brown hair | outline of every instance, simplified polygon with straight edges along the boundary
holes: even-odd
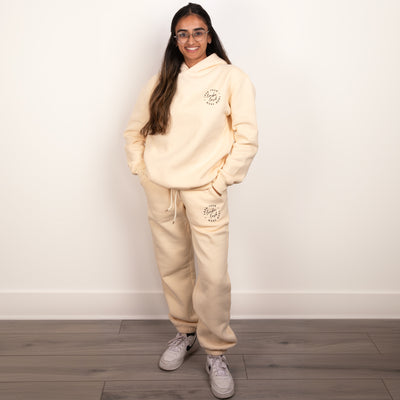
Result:
[[[170,115],[170,106],[177,89],[177,79],[180,71],[181,65],[184,61],[183,56],[176,45],[175,32],[176,26],[179,20],[184,17],[193,14],[198,15],[205,23],[213,42],[207,45],[206,55],[208,56],[215,53],[229,64],[231,63],[216,32],[212,26],[210,17],[203,7],[197,4],[189,3],[188,5],[181,8],[174,16],[171,23],[171,33],[162,64],[158,82],[153,91],[149,103],[150,118],[140,131],[143,136],[159,134],[165,134],[169,125]]]

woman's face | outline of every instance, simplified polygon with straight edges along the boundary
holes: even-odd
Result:
[[[175,35],[177,35],[181,32],[186,32],[190,34],[189,38],[185,41],[177,37],[177,45],[184,58],[185,62],[189,68],[207,57],[206,52],[207,44],[211,42],[211,36],[208,34],[204,34],[202,38],[195,40],[192,34],[200,31],[207,32],[208,30],[207,26],[203,20],[198,16],[193,14],[180,18],[176,26]]]

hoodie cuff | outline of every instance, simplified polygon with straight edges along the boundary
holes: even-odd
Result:
[[[222,173],[220,171],[220,173],[215,180],[212,185],[221,195],[227,189],[227,185]]]

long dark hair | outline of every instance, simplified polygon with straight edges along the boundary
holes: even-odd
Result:
[[[143,136],[158,134],[165,134],[168,127],[170,116],[170,106],[177,89],[177,80],[184,58],[176,44],[175,33],[176,25],[181,18],[189,15],[194,14],[202,18],[206,25],[212,39],[211,43],[207,45],[206,55],[208,56],[215,53],[229,64],[231,63],[215,30],[212,25],[210,17],[203,7],[197,4],[191,3],[181,8],[174,16],[171,23],[171,33],[162,64],[158,82],[150,98],[149,105],[150,116],[149,120],[140,131]]]

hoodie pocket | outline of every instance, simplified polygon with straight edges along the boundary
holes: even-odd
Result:
[[[222,197],[222,193],[220,194],[214,189],[213,185],[213,181],[211,181],[211,182],[203,187],[202,188],[203,190],[208,192],[213,196],[217,198],[221,198]]]
[[[222,196],[222,192],[221,194],[217,192],[213,186],[212,184],[209,189],[212,193],[214,195],[218,197],[219,198],[223,197]]]

